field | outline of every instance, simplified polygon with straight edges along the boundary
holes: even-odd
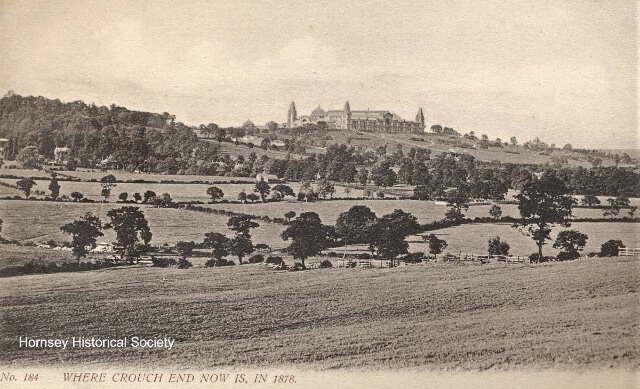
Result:
[[[211,200],[206,191],[210,184],[199,184],[183,183],[179,184],[157,183],[118,183],[111,190],[110,202],[116,202],[120,193],[127,192],[129,200],[133,200],[133,194],[137,192],[143,195],[145,191],[150,190],[159,195],[169,193],[174,201],[198,201],[207,202]],[[86,198],[96,201],[102,201],[100,182],[93,182],[59,181],[60,189],[60,196],[65,195],[69,196],[73,192],[80,192]],[[224,192],[224,199],[230,201],[237,201],[238,194],[242,191],[248,194],[254,192],[255,180],[249,178],[247,183],[237,184],[214,184]],[[7,196],[24,195],[20,190],[0,186],[0,196]],[[39,190],[49,194],[49,180],[35,180],[36,184],[32,190]],[[335,186],[334,198],[342,198],[346,197],[342,186]],[[352,198],[363,195],[363,191],[358,189],[352,189],[349,195]],[[296,182],[287,183],[297,194],[301,184]],[[0,181],[15,185],[18,179],[2,179]]]
[[[482,254],[487,252],[488,240],[497,236],[509,243],[510,247],[510,254],[517,255],[528,255],[537,251],[537,247],[531,238],[522,234],[509,224],[472,224],[438,230],[433,232],[438,237],[445,240],[448,244],[445,252],[457,253],[455,252]],[[599,252],[602,244],[611,239],[620,239],[628,247],[640,247],[640,226],[636,223],[573,223],[568,229],[577,230],[588,235],[587,244],[582,253]],[[410,244],[410,252],[428,252],[428,245],[423,242],[420,236],[407,237]],[[543,255],[555,255],[560,251],[551,247],[559,231],[565,228],[554,228],[552,235],[553,240],[548,242],[543,248]]]
[[[104,172],[97,170],[91,171],[87,169],[79,169],[75,171],[63,171],[59,173],[84,180],[94,179],[98,180],[108,174],[113,174],[119,180],[140,180],[155,181],[159,182],[163,180],[171,180],[181,182],[201,181],[205,182],[234,181],[242,181],[253,182],[253,179],[246,177],[207,176],[197,175],[169,175],[149,173],[134,173],[118,170],[108,170]],[[23,177],[42,177],[49,176],[48,172],[32,169],[12,169],[0,168],[0,174],[5,174]]]
[[[108,221],[106,214],[111,208],[117,208],[116,204],[102,203],[62,203],[0,200],[0,218],[4,222],[2,236],[8,239],[16,239],[22,241],[46,242],[51,239],[58,242],[70,241],[70,236],[59,231],[61,226],[72,221],[89,212],[100,217],[104,223]],[[140,207],[149,223],[153,235],[152,244],[174,243],[181,240],[192,240],[200,243],[204,238],[204,232],[215,231],[231,235],[226,225],[228,217],[220,215],[208,214],[177,209],[155,208],[144,206]],[[276,248],[282,247],[286,245],[280,238],[274,239],[275,234],[279,235],[283,226],[270,223],[261,223],[260,227],[252,230],[253,243],[264,243]],[[98,239],[98,241],[111,242],[115,241],[115,234],[113,230],[104,230],[105,236]]]
[[[60,227],[89,212],[98,215],[105,223],[107,211],[120,205],[109,203],[73,203],[0,200],[0,217],[4,222],[2,235],[6,238],[23,241],[46,242],[51,239],[58,242],[67,241],[71,238],[60,231]],[[317,212],[325,224],[334,224],[339,214],[356,205],[368,205],[379,217],[396,209],[402,209],[415,215],[421,224],[442,219],[447,206],[422,201],[406,200],[335,200],[308,203],[294,201],[252,204],[211,204],[206,207],[282,218],[285,212],[292,210],[298,214],[310,211]],[[141,205],[153,233],[152,244],[174,243],[181,240],[202,241],[205,232],[214,231],[230,234],[226,224],[229,217],[177,209],[162,209]],[[448,242],[447,252],[457,252],[484,253],[489,238],[499,236],[511,245],[511,253],[515,255],[527,255],[537,250],[532,240],[507,224],[473,224],[444,229],[433,232]],[[584,252],[599,251],[600,245],[610,239],[621,239],[630,247],[640,247],[640,235],[638,224],[632,223],[573,223],[571,228],[587,234],[589,238]],[[265,243],[274,248],[282,248],[287,245],[280,237],[283,225],[258,221],[262,225],[251,232],[255,243]],[[428,251],[420,236],[408,237],[411,251]],[[472,206],[467,213],[468,217],[488,216],[489,206]],[[574,213],[580,217],[601,217],[601,211],[592,209],[576,209]],[[517,207],[513,205],[503,205],[503,215],[518,216]],[[105,236],[98,241],[111,242],[116,239],[113,230],[104,230]],[[556,254],[557,250],[551,249],[551,243],[545,247],[545,252]],[[554,236],[561,228],[555,228]]]
[[[638,259],[609,258],[530,266],[460,266],[446,264],[388,269],[325,269],[291,273],[273,273],[258,265],[216,269],[196,268],[188,270],[144,268],[15,277],[0,280],[0,347],[3,351],[0,360],[6,366],[90,364],[89,365],[206,368],[213,366],[291,366],[319,369],[350,368],[418,367],[428,369],[496,370],[550,368],[638,368],[639,347],[638,340],[640,269]],[[177,342],[173,350],[107,349],[19,349],[17,339],[24,334],[34,337],[172,337]]]

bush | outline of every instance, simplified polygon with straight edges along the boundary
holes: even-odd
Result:
[[[249,258],[248,261],[251,264],[260,263],[264,262],[264,257],[260,253]]]
[[[548,262],[551,258],[552,257],[546,256],[542,256],[544,257],[540,258],[538,253],[534,253],[529,256],[530,263],[539,263]]]
[[[338,254],[332,251],[330,253],[329,251],[326,255],[329,257],[333,258],[338,257]]]
[[[185,258],[180,258],[180,259],[177,264],[177,268],[180,269],[187,269],[192,267],[193,265],[192,263]]]
[[[372,259],[372,255],[368,253],[361,253],[356,255],[356,258],[361,259]]]
[[[234,266],[235,262],[231,260],[223,259],[225,258],[217,259],[212,259],[214,258],[207,260],[205,263],[205,267],[217,267],[230,266]]]
[[[329,260],[324,260],[319,264],[319,268],[332,268],[333,266],[332,262]]]
[[[304,270],[301,262],[295,262],[293,266],[290,269],[289,267],[289,271],[299,271]]]
[[[279,265],[284,264],[284,260],[282,257],[278,256],[269,256],[266,260],[265,262],[268,264],[272,264]]]
[[[617,256],[618,254],[618,249],[625,246],[621,240],[610,240],[601,245],[601,248],[599,256],[604,257],[610,257]]]
[[[254,245],[254,249],[258,251],[269,251],[270,249],[270,248],[267,244],[262,243]]]
[[[160,267],[164,268],[177,265],[177,261],[173,258],[169,257],[158,257],[152,256],[152,260],[154,268],[155,267]]]
[[[570,252],[563,252],[565,251],[561,252],[557,255],[557,260],[560,261],[573,260],[580,257],[580,255],[579,253],[574,251]]]
[[[402,259],[403,260],[407,263],[411,263],[413,264],[422,262],[424,258],[424,254],[420,252],[415,252],[417,253],[410,253],[405,255]]]

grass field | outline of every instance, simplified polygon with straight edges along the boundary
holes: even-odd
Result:
[[[101,218],[104,224],[108,221],[106,214],[110,209],[117,208],[117,204],[103,203],[64,203],[0,200],[0,218],[4,222],[2,236],[8,239],[16,239],[22,241],[46,242],[51,239],[58,242],[70,241],[70,236],[61,232],[60,227],[82,216],[87,212],[91,212]],[[181,240],[201,242],[204,238],[204,232],[215,231],[231,235],[226,225],[228,218],[226,216],[187,211],[178,209],[154,208],[141,205],[141,209],[144,213],[153,234],[152,244],[174,243]],[[260,222],[261,226],[251,231],[254,243],[264,243],[276,248],[287,246],[279,237],[282,226],[277,224]],[[97,241],[113,242],[115,238],[114,230],[102,230],[106,234]]]
[[[45,242],[51,239],[59,242],[71,240],[69,236],[60,231],[61,226],[74,220],[88,212],[98,215],[106,223],[106,212],[121,205],[110,203],[70,203],[0,200],[0,218],[4,220],[3,233],[4,238],[25,241]],[[368,205],[379,217],[396,209],[402,209],[415,215],[421,224],[442,219],[447,206],[420,201],[406,200],[336,200],[331,201],[306,203],[297,201],[259,204],[211,204],[206,207],[282,218],[285,212],[292,210],[299,214],[310,211],[317,212],[325,224],[334,224],[339,214],[356,205]],[[161,209],[140,205],[148,221],[153,234],[152,244],[174,243],[181,240],[202,241],[205,232],[214,231],[231,234],[225,225],[229,217],[177,209]],[[507,240],[511,247],[511,253],[518,255],[528,255],[536,250],[532,240],[507,224],[480,225],[466,225],[439,230],[434,233],[448,242],[447,250],[453,252],[459,251],[477,253],[485,252],[489,238],[497,236]],[[630,247],[640,247],[640,232],[636,223],[573,223],[572,228],[587,234],[589,238],[585,252],[598,251],[601,244],[610,239],[621,239]],[[254,243],[266,243],[274,248],[281,248],[287,245],[279,236],[285,226],[273,223],[259,222],[261,226],[252,231]],[[472,206],[467,213],[468,217],[487,217],[489,206]],[[411,251],[428,251],[420,237],[409,237]],[[601,210],[575,209],[575,215],[582,217],[600,217]],[[518,216],[517,207],[513,205],[503,205],[503,215]],[[105,230],[105,235],[99,241],[112,242],[115,238],[113,230]],[[549,243],[545,248],[545,252],[556,253]]]
[[[127,192],[131,201],[135,192],[142,194],[149,189],[159,195],[169,193],[174,201],[198,201],[207,202],[211,200],[206,191],[210,184],[196,184],[186,183],[178,184],[156,183],[118,183],[112,189],[109,202],[116,202],[120,193]],[[60,196],[65,195],[69,196],[73,192],[80,192],[86,198],[96,201],[102,201],[101,191],[102,187],[99,182],[91,182],[59,181],[60,189]],[[248,194],[254,193],[255,180],[250,180],[250,182],[238,184],[214,184],[224,192],[224,200],[237,201],[238,194],[242,191]],[[36,180],[36,185],[32,189],[43,191],[48,195],[50,192],[48,188],[50,180]],[[15,189],[0,186],[0,196],[9,196],[22,195],[23,193]],[[347,197],[341,186],[335,186],[334,198],[343,198]],[[363,195],[363,191],[358,189],[352,189],[348,197],[352,198]],[[287,184],[297,193],[301,185],[298,181]],[[0,181],[15,185],[18,179],[1,179]]]
[[[488,249],[488,239],[498,236],[510,244],[510,254],[517,255],[527,255],[537,252],[537,247],[531,238],[523,234],[509,224],[473,224],[442,229],[432,232],[438,237],[445,240],[449,244],[444,251],[453,253],[460,252],[466,253],[485,254]],[[582,253],[599,252],[602,244],[611,239],[620,239],[628,247],[640,247],[640,225],[636,223],[572,223],[571,227],[566,228],[584,233],[588,236],[587,244]],[[410,252],[428,252],[428,245],[422,241],[421,237],[414,236],[406,238],[410,243]],[[552,233],[552,241],[548,241],[547,245],[543,247],[543,254],[554,256],[560,251],[551,247],[557,234],[565,228],[556,227]]]
[[[209,176],[197,175],[169,175],[149,173],[131,173],[120,170],[108,170],[104,172],[97,170],[92,171],[83,168],[75,171],[63,171],[62,174],[86,180],[94,179],[99,180],[106,175],[113,174],[119,180],[140,180],[155,181],[159,182],[163,180],[171,180],[181,182],[201,181],[206,182],[235,181],[242,181],[253,182],[253,178],[243,177]],[[8,174],[23,177],[42,177],[49,176],[48,172],[30,169],[12,169],[0,168],[0,174]]]
[[[213,366],[292,366],[317,369],[418,367],[427,369],[496,370],[551,368],[639,368],[639,313],[640,263],[637,259],[608,258],[531,266],[460,266],[445,264],[387,269],[322,269],[303,272],[273,273],[258,265],[213,269],[113,269],[71,274],[39,275],[0,279],[0,360],[5,367],[41,365],[62,366],[73,364],[134,367],[209,368]],[[130,336],[175,338],[174,350],[108,349],[19,349],[18,338],[22,336],[64,338],[75,336],[117,337]]]

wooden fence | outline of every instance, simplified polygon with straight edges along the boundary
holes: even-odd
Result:
[[[620,247],[618,250],[618,256],[631,257],[639,257],[640,255],[640,248],[632,248]]]

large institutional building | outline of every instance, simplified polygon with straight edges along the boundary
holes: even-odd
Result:
[[[389,132],[393,133],[402,132],[422,133],[425,128],[423,109],[419,108],[415,121],[407,121],[394,114],[389,111],[351,111],[348,100],[342,110],[333,110],[325,111],[319,106],[308,115],[298,116],[294,102],[291,103],[288,111],[286,127],[290,128],[302,126],[306,124],[317,124],[324,121],[330,129],[338,129],[359,131],[380,132]]]

